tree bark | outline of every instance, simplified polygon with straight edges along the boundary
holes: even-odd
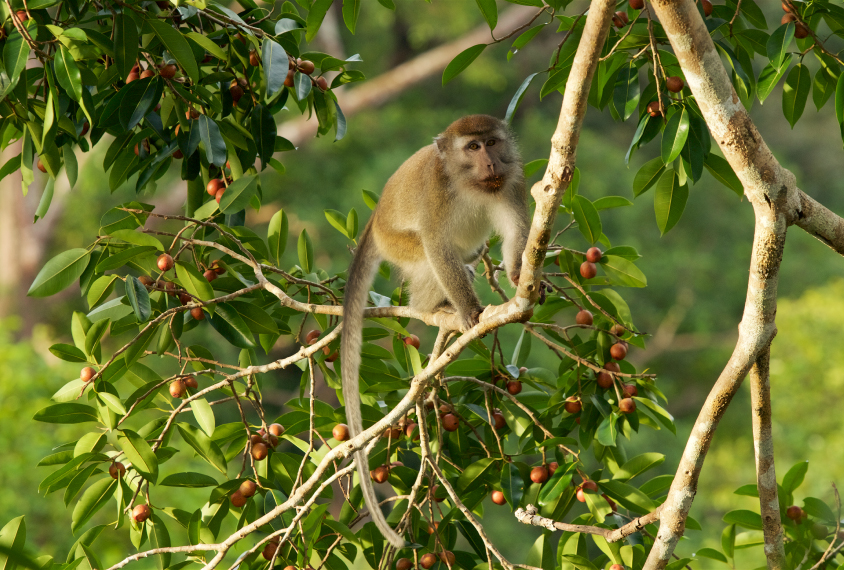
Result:
[[[771,427],[772,415],[769,376],[770,349],[762,352],[751,369],[749,376],[750,384],[752,413],[752,423],[759,497],[765,544],[764,549],[769,570],[782,570],[787,568],[783,539],[783,529],[781,521],[774,457],[774,448]]]

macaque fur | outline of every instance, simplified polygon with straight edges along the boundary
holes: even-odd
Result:
[[[452,124],[429,145],[419,150],[399,167],[386,184],[378,205],[361,236],[355,256],[350,266],[345,290],[344,323],[341,350],[343,391],[347,420],[352,438],[363,431],[358,378],[361,359],[363,313],[379,262],[386,260],[398,268],[402,278],[409,281],[410,307],[423,312],[447,311],[458,315],[464,331],[477,324],[483,309],[473,288],[474,270],[468,265],[478,259],[490,234],[496,231],[503,239],[502,252],[509,279],[517,285],[529,228],[527,201],[522,161],[513,136],[505,122],[486,115],[472,115],[460,119]],[[367,455],[361,449],[355,455],[362,491],[373,520],[390,543],[397,548],[404,547],[404,540],[389,526],[380,509],[370,478]]]

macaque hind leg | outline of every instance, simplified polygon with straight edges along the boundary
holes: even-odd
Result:
[[[448,300],[429,265],[426,263],[418,265],[413,272],[406,272],[406,275],[409,280],[410,300],[410,306],[416,310],[428,313],[434,312],[449,304]]]

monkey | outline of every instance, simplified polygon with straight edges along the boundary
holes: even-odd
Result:
[[[455,121],[432,142],[406,160],[387,181],[378,204],[362,234],[348,272],[345,288],[343,333],[341,342],[342,388],[348,425],[352,438],[363,431],[360,408],[359,371],[361,361],[363,314],[369,291],[380,263],[385,260],[397,268],[402,278],[409,282],[411,308],[424,312],[444,311],[458,315],[462,333],[477,325],[483,309],[473,287],[474,269],[467,264],[477,261],[490,234],[495,230],[503,239],[502,252],[509,279],[517,286],[529,229],[527,201],[522,161],[514,136],[505,122],[487,115],[470,115]],[[361,449],[354,454],[363,495],[373,521],[388,541],[397,548],[404,547],[404,541],[388,524],[378,504],[370,477],[366,453]]]

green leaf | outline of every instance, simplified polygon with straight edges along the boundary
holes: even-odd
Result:
[[[146,22],[152,29],[155,34],[164,46],[186,73],[193,83],[198,83],[199,79],[199,69],[190,46],[184,36],[167,22],[155,19],[147,19]]]
[[[18,562],[19,557],[23,555],[26,538],[26,528],[24,516],[19,516],[6,523],[0,531],[0,549],[9,549],[11,552],[0,550],[0,570],[14,570]]]
[[[599,570],[589,559],[579,555],[573,554],[561,554],[560,557],[565,561],[569,563],[579,570]]]
[[[791,22],[781,26],[774,31],[769,38],[766,47],[767,54],[772,66],[776,68],[780,66],[785,58],[794,35],[795,29],[795,24]]]
[[[642,166],[636,174],[633,183],[633,191],[634,197],[637,197],[651,188],[659,179],[666,167],[661,158],[657,157],[649,161]]]
[[[544,167],[548,164],[548,159],[539,159],[526,163],[524,166],[524,174],[525,178],[529,178],[531,176],[539,170]]]
[[[836,90],[836,85],[837,79],[826,70],[820,67],[816,73],[813,82],[813,87],[812,91],[813,101],[818,111],[823,107]]]
[[[26,64],[30,51],[29,46],[19,31],[15,30],[8,37],[3,47],[3,61],[6,73],[11,83],[16,84]]]
[[[618,418],[617,414],[613,413],[604,418],[598,427],[595,434],[595,438],[597,442],[606,447],[615,447],[618,433],[616,422]]]
[[[189,543],[193,545],[199,544],[202,525],[202,513],[201,509],[197,509],[193,514],[188,522],[187,531]]]
[[[213,288],[207,279],[199,271],[196,267],[189,263],[177,261],[175,267],[177,279],[179,283],[189,294],[204,301],[208,301],[214,298]],[[214,308],[209,306],[209,310]]]
[[[282,263],[281,258],[286,248],[286,244],[288,235],[288,220],[285,212],[280,209],[271,218],[268,228],[268,240],[270,255],[276,266],[281,267]]]
[[[312,242],[305,228],[300,234],[297,247],[300,264],[305,274],[311,273],[313,266],[314,255]]]
[[[734,510],[724,514],[723,521],[728,524],[734,524],[753,530],[762,530],[763,526],[761,516],[757,513],[747,510]]]
[[[345,236],[350,237],[347,232],[346,225],[346,217],[341,212],[331,209],[326,209],[324,212],[325,216],[329,223]]]
[[[120,79],[123,80],[128,76],[137,58],[138,52],[139,36],[135,21],[124,13],[115,14],[114,21],[114,55]]]
[[[215,329],[234,346],[241,348],[255,348],[255,344],[252,333],[237,312],[234,307],[227,303],[221,303],[216,306],[215,314],[210,318],[210,322]]]
[[[226,144],[222,136],[219,128],[215,121],[203,113],[198,119],[195,128],[199,128],[200,138],[205,148],[206,157],[209,163],[217,166],[221,166],[225,165],[227,158]]]
[[[761,104],[770,94],[779,81],[785,74],[788,68],[791,58],[789,53],[783,63],[779,66],[775,66],[771,63],[765,66],[760,73],[757,83],[757,88],[756,90],[758,98]]]
[[[171,546],[171,542],[169,533],[162,519],[156,514],[152,514],[150,522],[147,527],[152,547],[158,549],[165,549]],[[165,552],[156,556],[158,570],[164,570],[170,566],[171,553]]]
[[[445,85],[453,79],[470,65],[484,50],[488,44],[478,44],[465,50],[456,56],[446,67],[443,73],[442,81],[442,85]]]
[[[623,197],[617,196],[605,196],[592,203],[597,211],[621,207],[632,206],[633,202]]]
[[[655,506],[654,502],[637,488],[622,482],[613,480],[600,482],[601,490],[624,507],[639,512],[650,512]]]
[[[266,79],[266,99],[269,100],[282,88],[288,73],[289,67],[289,59],[287,54],[281,46],[267,37],[264,37],[262,45],[262,62]]]
[[[782,105],[784,117],[785,116],[792,128],[800,118],[805,108],[811,86],[810,73],[808,68],[801,63],[794,66],[789,73],[783,88]]]
[[[662,235],[668,232],[679,220],[684,210],[688,197],[688,184],[680,185],[678,176],[673,169],[668,169],[657,183],[654,203],[657,225]]]
[[[726,564],[729,563],[727,559],[721,552],[716,550],[712,548],[702,548],[695,553],[695,557],[703,557],[712,559],[717,560]]]
[[[488,471],[494,464],[494,460],[490,458],[483,458],[473,463],[466,468],[460,476],[457,483],[457,488],[464,491],[474,488],[474,486],[480,484],[480,481]]]
[[[723,158],[717,155],[710,153],[706,159],[704,164],[712,176],[717,180],[736,193],[740,198],[743,194],[743,186],[735,173],[727,161]]]
[[[86,249],[80,248],[75,248],[64,252],[54,257],[47,262],[38,274],[27,292],[27,296],[36,297],[45,297],[50,296],[66,288],[81,276],[87,265],[90,255]]]
[[[127,275],[125,284],[126,297],[134,311],[139,323],[145,322],[149,319],[151,312],[151,307],[148,292],[145,286],[141,284],[139,280],[133,276]]]
[[[351,33],[355,34],[356,23],[360,12],[361,0],[343,0],[342,13],[344,22]]]
[[[522,83],[513,96],[509,104],[505,117],[506,122],[511,122],[514,114],[518,108],[531,82],[539,73],[532,73]],[[525,165],[526,170],[528,165]]]
[[[573,215],[578,224],[578,228],[582,234],[590,244],[596,243],[602,234],[602,226],[600,216],[594,205],[586,198],[580,195],[575,195],[572,204]]]
[[[358,217],[356,209],[352,208],[346,218],[346,232],[349,238],[353,240],[357,237],[359,229],[358,222]]]
[[[146,246],[153,247],[159,251],[164,252],[164,247],[158,239],[151,235],[128,229],[120,229],[111,232],[110,237],[113,239],[140,246]]]
[[[478,7],[489,26],[490,30],[494,30],[497,25],[498,17],[498,13],[495,0],[476,0]]]
[[[793,493],[803,482],[808,469],[808,461],[801,461],[792,466],[783,478],[782,483],[783,491],[788,494]]]
[[[613,94],[613,103],[615,108],[622,120],[627,120],[637,109],[641,95],[638,77],[638,69],[632,60],[628,65],[624,66],[618,73]]]
[[[661,152],[661,156],[663,163],[668,164],[677,158],[680,154],[686,142],[689,131],[689,113],[684,106],[682,109],[676,112],[670,117],[662,135]]]
[[[108,392],[103,391],[97,394],[97,398],[111,410],[120,415],[125,415],[127,412],[119,397]]]
[[[98,421],[97,413],[94,407],[74,402],[51,405],[38,411],[33,418],[36,421],[48,423],[65,424],[69,424],[82,423],[92,421]]]
[[[179,423],[177,427],[184,441],[194,449],[198,454],[202,458],[226,476],[226,463],[225,458],[218,446],[205,435],[205,434],[189,424]]]
[[[316,35],[329,8],[330,8],[334,0],[316,0],[311,6],[308,13],[306,21],[306,41],[311,42]]]
[[[541,506],[550,505],[556,501],[570,485],[572,478],[572,474],[567,472],[562,468],[558,468],[554,474],[543,486],[538,497],[538,501]]]
[[[736,539],[736,525],[732,524],[725,528],[721,537],[722,548],[728,557],[732,558],[734,556],[734,552]]]
[[[185,35],[189,39],[218,59],[225,61],[227,60],[226,52],[221,49],[217,44],[204,35],[196,32],[189,32]],[[265,58],[264,63],[266,70],[266,60]],[[285,64],[287,60],[285,56]]]
[[[107,477],[92,484],[83,494],[73,510],[71,531],[74,533],[88,522],[96,512],[106,504],[114,493],[118,484],[118,480]]]
[[[62,360],[69,362],[82,363],[87,362],[87,357],[81,350],[74,346],[60,343],[51,346],[49,350],[53,355]]]
[[[827,504],[819,499],[812,497],[806,497],[804,500],[804,509],[807,514],[834,526],[837,518],[833,512]]]
[[[274,321],[263,309],[256,305],[241,301],[232,301],[227,304],[234,308],[246,324],[250,331],[255,334],[269,334],[278,335],[279,331]]]
[[[121,126],[127,131],[134,129],[159,102],[163,91],[163,81],[159,76],[137,80],[123,88],[125,92],[122,97],[118,114]]]
[[[625,462],[617,472],[613,475],[613,479],[623,481],[627,481],[646,471],[658,466],[664,462],[665,456],[659,453],[652,452],[639,455]]]
[[[54,61],[54,67],[57,80],[62,87],[75,101],[82,101],[82,83],[80,70],[67,48],[62,44],[59,50],[55,52]]]
[[[245,208],[251,199],[257,192],[257,175],[246,175],[236,180],[226,188],[219,205],[221,211],[228,214],[235,213]]]
[[[211,407],[204,398],[198,398],[191,401],[191,409],[198,424],[203,431],[210,437],[213,435],[216,426],[214,413]]]
[[[262,170],[265,169],[273,155],[275,141],[277,134],[276,124],[271,112],[268,108],[262,105],[257,105],[253,110],[250,117],[251,130],[258,153],[262,163]]]
[[[132,464],[135,469],[148,480],[154,484],[156,483],[158,474],[158,460],[147,441],[139,435],[133,431],[127,430],[123,430],[123,436],[118,438],[118,442],[126,457]]]

